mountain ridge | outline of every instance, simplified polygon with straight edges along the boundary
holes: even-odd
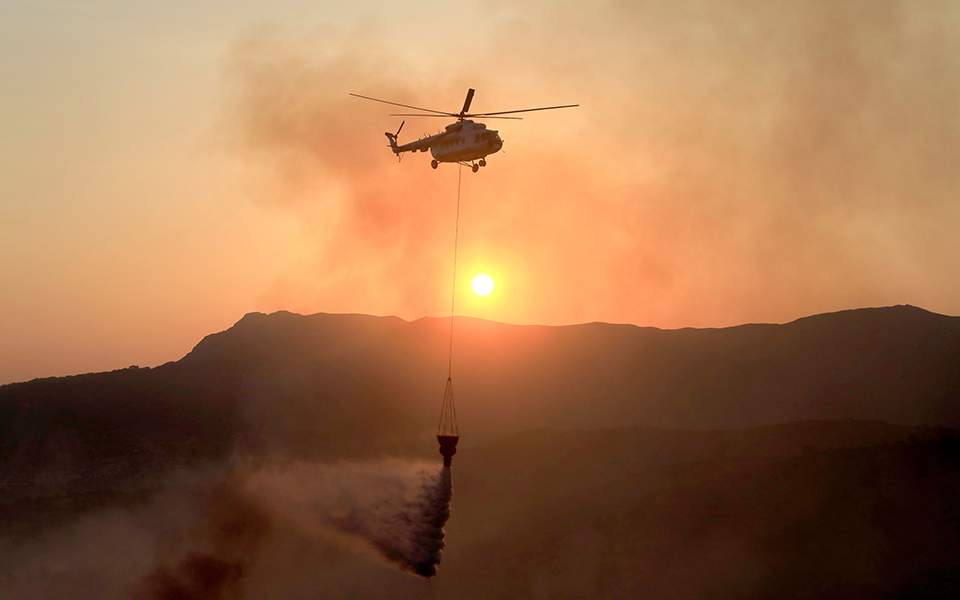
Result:
[[[843,316],[858,314],[874,314],[878,313],[923,315],[960,322],[960,316],[938,313],[912,304],[898,304],[894,305],[852,308],[807,315],[783,322],[749,322],[732,325],[713,327],[702,327],[688,326],[668,328],[630,323],[592,321],[564,324],[509,323],[464,315],[456,315],[456,323],[479,323],[510,328],[561,329],[591,327],[625,328],[633,330],[657,332],[693,332],[726,331],[755,327],[781,327],[810,322],[831,320]],[[17,386],[38,381],[58,380],[138,370],[152,370],[178,363],[189,357],[210,338],[215,339],[240,327],[244,327],[282,318],[304,319],[331,318],[361,319],[414,325],[448,323],[450,316],[424,316],[409,320],[393,315],[376,315],[364,313],[337,313],[319,312],[304,314],[282,309],[268,313],[257,311],[247,312],[231,326],[223,330],[206,334],[182,357],[152,366],[135,365],[102,371],[36,377],[28,380],[0,383],[0,389],[10,386]]]
[[[454,346],[453,380],[465,447],[502,435],[542,427],[594,429],[629,426],[675,429],[733,429],[816,419],[874,419],[895,424],[960,427],[960,319],[906,306],[831,312],[782,324],[752,324],[728,328],[666,330],[625,325],[519,326],[458,317]],[[270,314],[249,313],[230,328],[204,337],[185,357],[156,367],[35,380],[0,387],[0,458],[26,446],[47,456],[41,438],[111,456],[141,439],[152,439],[161,423],[166,436],[181,432],[168,443],[188,457],[192,442],[218,453],[238,446],[286,452],[370,453],[429,447],[447,369],[448,321],[440,318],[405,321],[396,317],[318,314],[306,316],[284,311]],[[80,431],[71,426],[71,420],[86,423]]]

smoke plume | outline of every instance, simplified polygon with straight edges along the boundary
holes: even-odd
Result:
[[[159,565],[143,579],[135,597],[162,600],[206,599],[211,600],[241,598],[242,581],[255,558],[270,524],[263,506],[244,494],[232,483],[225,482],[214,486],[212,490],[203,494],[204,514],[199,523],[202,549],[192,549],[174,565]]]
[[[374,593],[382,597],[419,595],[420,579],[402,575],[410,572],[426,578],[436,574],[444,542],[444,526],[449,515],[452,487],[450,470],[425,463],[396,459],[367,462],[234,464],[227,470],[199,470],[168,477],[155,492],[137,502],[120,501],[88,513],[79,509],[69,517],[56,512],[24,514],[22,520],[36,520],[29,538],[0,534],[0,581],[5,599],[68,597],[80,599],[217,600],[269,597],[313,597],[309,592],[322,585],[329,593]],[[388,567],[370,572],[371,563]]]
[[[365,26],[328,35],[302,35],[290,30],[257,31],[240,41],[226,62],[232,112],[224,130],[233,131],[250,162],[276,173],[277,185],[263,199],[296,213],[316,257],[303,272],[285,274],[261,296],[264,307],[389,314],[410,318],[444,313],[456,176],[451,168],[429,169],[427,155],[407,155],[400,166],[385,147],[383,131],[395,131],[403,117],[389,117],[390,108],[348,97],[348,90],[449,111],[459,107],[468,86],[478,89],[473,108],[494,110],[579,101],[580,109],[530,115],[524,121],[488,123],[504,135],[506,151],[489,157],[489,168],[464,180],[461,255],[465,269],[489,270],[501,280],[504,302],[460,306],[474,315],[509,321],[547,323],[600,320],[668,326],[711,326],[757,320],[783,321],[805,314],[854,306],[908,302],[954,312],[960,292],[941,283],[958,269],[953,232],[943,224],[957,222],[955,151],[958,139],[957,10],[948,3],[873,2],[787,3],[774,9],[762,2],[602,3],[590,13],[559,3],[485,4],[476,21],[477,43],[463,43],[498,69],[448,63],[444,53],[397,52],[385,33]],[[443,120],[407,118],[401,141],[437,130]]]
[[[245,581],[271,536],[290,531],[304,539],[336,544],[380,558],[402,569],[424,577],[435,576],[444,544],[444,526],[449,516],[452,485],[450,469],[397,460],[375,462],[330,464],[312,463],[283,464],[249,469],[202,494],[202,512],[194,545],[170,563],[159,564],[140,581],[133,596],[158,600],[177,599],[232,599],[245,597]]]

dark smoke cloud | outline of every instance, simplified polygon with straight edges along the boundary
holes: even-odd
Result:
[[[174,565],[161,565],[145,577],[132,597],[162,600],[226,600],[242,597],[242,581],[257,555],[270,524],[264,508],[242,493],[236,485],[225,481],[202,495],[202,517],[196,534],[204,550],[191,550]]]

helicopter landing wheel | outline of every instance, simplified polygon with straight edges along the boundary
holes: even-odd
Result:
[[[473,164],[471,168],[474,173],[478,172],[480,165],[476,164]]]
[[[434,159],[435,160],[431,160],[431,166],[433,169],[437,169],[438,167],[438,161]]]
[[[478,164],[479,164],[480,167],[485,167],[487,163],[486,163],[485,159],[480,159]]]

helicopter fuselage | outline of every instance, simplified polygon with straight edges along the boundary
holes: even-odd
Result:
[[[484,158],[499,151],[502,147],[503,141],[496,130],[488,130],[484,124],[467,120],[449,125],[446,129],[430,147],[431,154],[438,162],[459,162],[470,161]]]
[[[430,152],[436,162],[444,162],[459,163],[485,159],[489,155],[497,152],[503,147],[503,141],[496,130],[487,129],[486,125],[469,120],[462,120],[448,125],[443,132],[403,145],[395,145],[395,136],[387,134],[393,152],[398,155],[403,152]]]

